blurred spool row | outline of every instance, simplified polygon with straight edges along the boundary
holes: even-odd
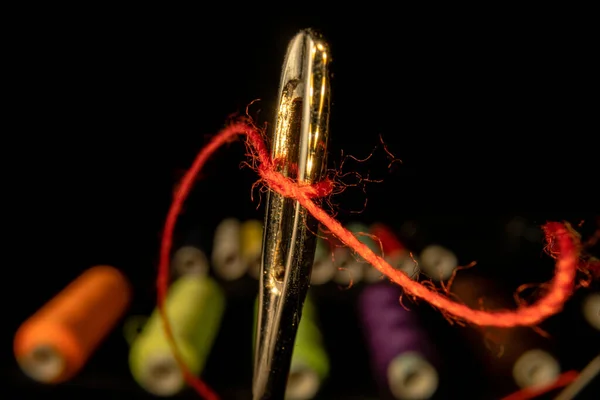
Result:
[[[432,352],[423,342],[423,333],[420,341],[411,339],[410,332],[419,332],[417,319],[399,305],[401,290],[383,282],[365,287],[360,301],[370,305],[360,307],[367,342],[373,357],[373,367],[377,379],[394,398],[428,398],[437,389],[438,377]],[[489,343],[476,351],[487,356],[481,359],[490,367],[490,374],[500,376],[511,376],[515,384],[520,387],[540,386],[551,383],[560,374],[560,366],[545,342],[531,332],[520,328],[505,330],[480,330],[478,340],[466,335],[468,340],[477,343]],[[382,254],[390,264],[415,280],[422,271],[433,280],[447,280],[459,264],[455,254],[445,247],[433,244],[425,247],[418,258],[413,256],[407,248],[386,225],[380,223],[370,226],[354,222],[345,226],[376,254]],[[319,232],[317,247],[311,280],[312,285],[321,285],[332,281],[340,285],[348,285],[360,282],[371,284],[381,281],[383,276],[358,256],[334,239]],[[228,260],[245,259],[234,253],[246,248],[246,254],[252,254],[252,259],[246,257],[246,266],[254,259],[252,276],[258,276],[262,230],[262,226],[259,221],[248,221],[253,227],[242,236],[242,229],[230,229],[240,223],[228,218],[216,230],[213,252],[229,250]],[[491,294],[499,298],[503,296],[490,283],[476,278],[463,276],[456,280],[452,292],[472,307],[478,308],[478,300]],[[591,294],[584,303],[583,312],[592,326],[597,327],[600,312],[599,295]],[[394,338],[403,338],[406,347],[393,348]],[[366,312],[370,309],[391,310],[387,315]],[[240,245],[226,246],[222,243],[232,239]],[[391,348],[384,350],[378,348],[383,343],[389,344]],[[502,347],[503,356],[498,358],[497,347]],[[215,273],[223,278],[219,270],[215,261]],[[495,349],[488,344],[495,341],[499,343]],[[240,277],[244,274],[241,267],[236,276]]]
[[[127,280],[115,267],[97,266],[86,271],[31,317],[21,325],[15,336],[14,345],[15,356],[23,372],[38,382],[52,384],[64,382],[74,377],[83,367],[99,344],[109,333],[126,310],[132,294]],[[202,373],[220,327],[225,308],[225,295],[217,282],[206,273],[202,275],[197,268],[190,268],[171,284],[165,304],[174,336],[183,359],[192,374],[198,375]],[[129,365],[133,377],[140,386],[151,394],[164,397],[176,395],[185,388],[186,382],[168,343],[159,311],[155,309],[149,318],[134,316],[127,319],[124,326],[125,337],[130,344]],[[329,363],[318,326],[316,308],[309,297],[304,308],[304,315],[298,331],[289,380],[287,399],[311,399],[317,392],[328,373]]]
[[[389,228],[379,223],[369,226],[356,222],[346,224],[347,229],[355,234],[359,240],[370,248],[375,254],[382,255],[395,268],[404,272],[414,280],[422,271],[434,280],[444,280],[449,278],[458,265],[458,261],[453,252],[441,246],[433,244],[424,248],[419,257],[414,257],[407,247],[403,245]],[[241,222],[234,218],[227,218],[218,225],[214,234],[212,253],[212,264],[215,274],[223,280],[236,280],[248,274],[256,279],[260,274],[263,233],[262,222],[255,220]],[[311,285],[322,285],[331,281],[346,286],[363,281],[367,283],[377,282],[384,277],[380,273],[338,240],[319,231],[317,235],[317,244],[311,279]],[[207,258],[200,249],[184,246],[175,253],[175,269],[183,273],[187,270],[192,269],[204,273],[208,267]]]
[[[125,312],[131,299],[131,290],[126,278],[116,268],[99,266],[86,271],[25,322],[16,333],[14,343],[15,356],[22,370],[33,379],[45,383],[61,383],[75,376]],[[363,261],[348,253],[339,255],[341,246],[323,237],[315,259],[315,265],[327,259],[333,267],[339,257],[347,262],[328,274],[334,282],[336,274],[355,264],[354,271],[363,271],[363,281],[375,282],[360,289],[358,311],[368,349],[371,356],[373,373],[382,390],[395,399],[429,398],[437,390],[439,378],[437,351],[419,322],[418,313],[406,310],[400,303],[401,289],[371,273]],[[200,246],[188,241],[175,252],[172,259],[172,266],[180,277],[171,284],[166,304],[175,337],[186,363],[194,374],[201,375],[218,332],[225,307],[225,296],[219,285],[209,274],[209,259]],[[519,387],[539,386],[554,380],[561,370],[549,345],[525,329],[497,330],[490,334],[489,330],[463,330],[468,340],[473,343],[484,343],[483,338],[502,343],[503,357],[498,357],[493,348],[482,346],[477,350],[490,373],[498,377],[509,376]],[[127,321],[125,327],[126,336],[131,345],[129,363],[132,375],[139,385],[149,392],[161,396],[172,396],[184,389],[185,383],[166,340],[160,316],[156,309],[148,319],[133,318]],[[329,358],[324,347],[314,300],[309,293],[299,329],[289,378],[287,399],[309,399],[315,396],[329,373]],[[240,222],[230,219],[220,225],[216,232],[211,258],[215,273],[224,279],[242,276],[260,263],[262,227],[258,221]],[[370,226],[349,223],[350,228],[375,251],[382,252],[391,264],[415,278],[419,272],[410,254],[391,229],[381,224]],[[490,282],[467,275],[458,275],[452,291],[470,306],[478,307],[477,300],[482,297],[500,299],[504,296]],[[458,265],[455,256],[444,249],[428,255],[425,249],[421,254],[421,269],[432,275],[445,276]],[[600,293],[591,293],[583,303],[583,314],[591,326],[600,330]],[[499,302],[485,307],[503,306]]]

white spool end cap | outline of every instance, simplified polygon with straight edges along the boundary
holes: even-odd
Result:
[[[423,250],[420,256],[421,268],[425,272],[434,280],[445,280],[451,277],[452,273],[458,267],[458,259],[454,253],[444,247],[437,245],[430,245]]]
[[[316,285],[321,285],[331,281],[336,273],[336,268],[330,255],[329,257],[324,257],[320,259],[315,259],[312,269],[311,276],[311,284]]]
[[[220,278],[230,281],[238,279],[245,275],[248,269],[248,264],[243,258],[241,252],[241,224],[236,218],[229,218],[222,221],[218,226],[215,232],[212,255],[212,264],[215,272]]]
[[[600,331],[600,293],[591,293],[584,299],[583,304],[583,314],[585,318],[591,326]]]
[[[18,363],[23,372],[32,379],[42,383],[51,383],[60,377],[63,373],[66,367],[66,362],[60,353],[53,347],[49,345],[40,345],[28,354],[17,359]]]
[[[390,391],[395,398],[405,400],[429,399],[436,391],[439,384],[439,378],[437,370],[421,355],[415,352],[405,352],[393,359],[388,367],[388,380]]]
[[[204,252],[193,246],[185,246],[178,249],[173,256],[172,267],[178,277],[188,275],[207,275],[209,271],[209,265],[208,260]]]
[[[290,371],[287,384],[285,398],[287,400],[308,400],[314,398],[320,387],[321,381],[317,373],[312,369],[304,367],[298,367]]]
[[[539,387],[551,384],[557,379],[561,372],[559,363],[552,355],[545,351],[538,349],[533,349],[522,354],[515,363],[513,367],[513,377],[518,386],[522,388],[531,387]]]
[[[182,390],[185,386],[185,381],[182,373],[174,357],[169,354],[161,354],[150,358],[147,363],[142,374],[142,386],[149,392],[157,396],[173,396]]]

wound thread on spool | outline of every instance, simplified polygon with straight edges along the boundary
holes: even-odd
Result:
[[[432,347],[428,341],[427,336],[420,327],[415,312],[406,310],[400,303],[402,289],[386,282],[380,282],[368,286],[360,293],[358,306],[359,314],[370,355],[373,372],[376,379],[381,388],[390,392],[395,399],[427,399],[433,396],[439,385],[438,371],[435,367]]]
[[[60,383],[68,380],[77,374],[100,343],[111,330],[125,311],[130,301],[131,291],[128,281],[121,272],[111,266],[96,266],[87,270],[72,282],[21,325],[16,333],[14,341],[14,352],[18,363],[23,372],[34,380],[44,383]]]
[[[170,287],[166,301],[167,314],[173,330],[174,337],[182,357],[191,372],[195,375],[201,374],[220,326],[225,307],[225,296],[216,281],[208,276],[186,275],[176,280]],[[129,359],[130,370],[134,378],[143,389],[157,396],[173,396],[185,387],[184,377],[168,343],[163,327],[163,322],[159,312],[155,309],[140,333],[133,342],[130,350]]]
[[[241,230],[241,248],[242,258],[248,266],[248,274],[257,280],[260,274],[262,259],[263,224],[263,223],[257,220],[249,220],[242,223]]]
[[[491,327],[464,328],[469,343],[479,343],[475,352],[481,354],[491,376],[495,377],[500,381],[511,376],[515,384],[521,388],[533,388],[552,384],[558,377],[561,371],[559,363],[550,350],[549,342],[530,329],[523,327],[504,329]],[[465,271],[455,277],[450,291],[472,308],[478,307],[480,299],[485,298],[484,307],[491,309],[503,308],[509,305],[508,295],[500,291],[490,280],[475,276]],[[508,382],[498,382],[499,386],[504,387]]]
[[[311,274],[311,285],[322,285],[331,281],[336,272],[336,268],[333,261],[333,255],[331,246],[329,240],[325,239],[321,237],[322,233],[317,234],[317,242],[314,262]]]
[[[589,324],[596,329],[600,331],[600,292],[588,294],[585,298],[582,305],[582,310],[584,317]]]
[[[401,242],[393,231],[386,225],[379,223],[374,223],[370,229],[370,233],[379,239],[381,247],[384,253],[384,259],[393,267],[398,270],[405,272],[411,279],[415,279],[420,274],[420,269],[417,262],[414,261],[405,245]],[[383,275],[373,268],[368,268],[365,274],[365,280],[371,283],[379,281],[383,279]]]
[[[329,358],[324,346],[321,332],[319,328],[317,310],[309,292],[304,304],[302,314],[295,341],[286,390],[285,400],[308,400],[314,398],[318,392],[323,382],[327,377],[329,373]],[[256,328],[258,308],[258,297],[255,303],[255,311],[254,328]]]
[[[420,255],[420,262],[421,268],[431,279],[439,281],[445,280],[451,277],[453,272],[458,266],[458,260],[455,254],[445,247],[438,245],[429,245],[423,249]]]
[[[217,227],[215,231],[213,244],[212,259],[213,267],[217,276],[228,281],[239,279],[248,271],[248,265],[242,257],[241,252],[242,245],[241,240],[241,222],[234,218],[226,218]]]
[[[334,258],[337,270],[332,280],[341,285],[346,285],[355,284],[363,280],[365,269],[369,268],[367,263],[359,256],[354,254],[350,248],[345,246],[334,249]],[[354,234],[359,241],[367,246],[372,251],[376,254],[380,254],[380,246],[369,236],[369,229],[366,225],[356,222],[351,222],[344,227]]]

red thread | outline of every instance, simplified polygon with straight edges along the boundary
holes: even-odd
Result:
[[[503,400],[528,400],[542,395],[549,392],[566,386],[577,379],[578,375],[579,375],[577,371],[570,370],[564,373],[559,376],[555,382],[549,385],[538,388],[525,388],[511,394],[501,399]]]
[[[169,258],[175,224],[183,204],[198,174],[211,155],[220,147],[238,135],[246,135],[249,153],[259,162],[257,170],[263,182],[271,189],[287,197],[294,198],[312,215],[344,243],[391,280],[401,286],[408,295],[425,300],[449,316],[478,325],[502,327],[506,328],[521,325],[534,325],[561,310],[564,303],[573,291],[579,253],[579,248],[568,229],[561,223],[552,222],[545,225],[545,232],[554,238],[559,254],[556,264],[555,276],[549,283],[549,289],[545,296],[533,304],[512,310],[486,311],[472,309],[445,296],[418,282],[413,281],[403,272],[396,270],[383,259],[375,254],[337,221],[316,204],[312,199],[328,195],[333,190],[333,182],[326,180],[315,185],[300,184],[278,173],[258,129],[246,121],[233,123],[214,136],[200,152],[183,178],[167,215],[161,246],[159,269],[157,281],[158,297],[158,306],[167,338],[187,382],[203,397],[210,400],[217,399],[217,395],[202,381],[190,373],[179,353],[164,306],[168,286],[169,268]]]

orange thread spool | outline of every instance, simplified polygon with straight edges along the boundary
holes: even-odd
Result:
[[[128,281],[121,272],[111,266],[96,266],[87,270],[77,278],[21,325],[14,338],[14,350],[17,361],[23,372],[33,379],[43,383],[57,383],[66,381],[79,372],[95,349],[125,311],[131,296],[131,290]]]

